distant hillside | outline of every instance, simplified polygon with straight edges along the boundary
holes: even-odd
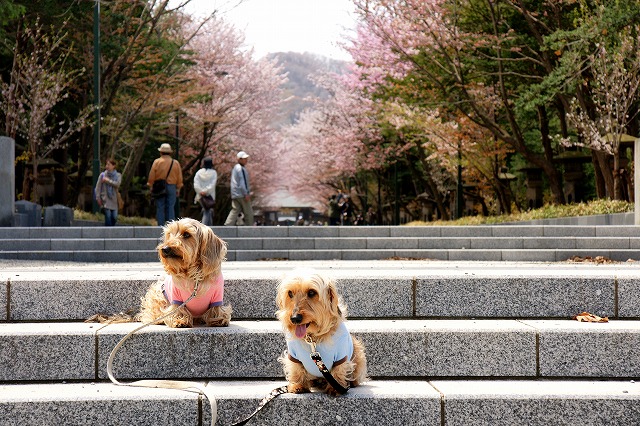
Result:
[[[280,52],[267,55],[269,59],[276,59],[277,63],[287,72],[289,81],[285,86],[285,97],[294,97],[283,106],[281,117],[274,125],[278,127],[285,125],[293,124],[297,119],[303,110],[311,106],[311,102],[305,100],[305,98],[314,97],[321,99],[329,95],[326,91],[316,86],[308,77],[318,72],[330,72],[343,73],[346,69],[347,62],[334,60],[321,56],[310,53]]]

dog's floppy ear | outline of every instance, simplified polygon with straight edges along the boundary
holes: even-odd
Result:
[[[334,280],[329,278],[321,278],[325,281],[327,288],[327,296],[329,303],[331,311],[334,315],[342,317],[342,312],[340,308],[340,303],[338,294],[336,284]]]
[[[199,256],[202,270],[205,276],[216,275],[220,273],[220,264],[225,259],[227,250],[225,242],[215,235],[215,233],[207,226],[202,225],[198,230],[200,238]]]

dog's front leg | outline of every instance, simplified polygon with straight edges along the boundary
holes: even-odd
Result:
[[[299,362],[292,361],[286,353],[278,359],[283,365],[286,380],[288,381],[287,389],[289,393],[306,393],[310,392],[311,382],[311,377],[307,372],[303,365]]]
[[[354,363],[350,361],[346,361],[336,366],[334,366],[330,372],[334,378],[342,387],[347,388],[350,384],[353,373],[355,367]],[[327,381],[324,390],[328,395],[337,396],[341,395],[338,391],[333,388]]]
[[[232,313],[232,308],[229,304],[225,306],[214,306],[207,310],[202,316],[202,321],[208,326],[214,327],[225,326],[229,325]]]
[[[178,307],[178,309],[170,315],[164,319],[164,323],[168,326],[174,328],[188,328],[193,327],[193,317],[186,307]],[[175,309],[176,305],[166,307],[165,311],[168,312]]]

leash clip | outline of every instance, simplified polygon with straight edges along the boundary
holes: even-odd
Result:
[[[307,334],[304,339],[306,343],[310,345],[312,354],[316,354],[319,355],[319,354],[316,350],[316,345],[315,343],[309,335]]]

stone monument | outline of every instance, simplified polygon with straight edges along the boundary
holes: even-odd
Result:
[[[5,227],[13,226],[15,202],[15,141],[10,137],[0,136],[0,162],[0,226]]]

